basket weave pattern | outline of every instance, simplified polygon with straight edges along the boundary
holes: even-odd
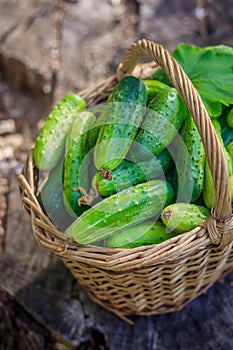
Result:
[[[23,205],[30,215],[33,231],[37,242],[60,257],[73,275],[91,298],[100,305],[126,320],[125,315],[135,314],[140,315],[148,315],[165,313],[178,310],[205,291],[223,275],[233,270],[233,224],[231,199],[228,172],[222,149],[208,115],[199,95],[186,75],[178,64],[162,46],[146,40],[142,40],[132,45],[128,50],[123,61],[119,66],[116,74],[97,85],[85,90],[79,94],[85,98],[88,106],[104,101],[122,76],[132,74],[142,78],[147,78],[157,66],[162,67],[177,90],[188,108],[196,124],[203,142],[215,185],[216,205],[213,209],[211,217],[201,226],[197,227],[191,231],[172,238],[160,244],[129,249],[117,249],[78,244],[70,240],[52,224],[48,217],[44,214],[38,202],[35,194],[38,186],[38,171],[35,167],[31,150],[22,173],[19,177],[20,192]],[[143,54],[154,61],[149,64],[138,64],[138,60]]]

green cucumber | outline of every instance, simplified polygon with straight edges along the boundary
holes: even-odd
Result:
[[[225,146],[227,146],[232,140],[233,142],[233,127],[231,126],[233,122],[233,108],[229,109],[228,107],[227,109],[221,116],[219,120],[219,121],[221,125],[221,135]],[[228,124],[229,121],[229,126]]]
[[[228,113],[226,118],[228,126],[231,128],[233,128],[233,109],[232,107],[229,113]]]
[[[232,160],[233,162],[233,141],[231,141],[226,147],[226,149]]]
[[[180,131],[181,139],[177,139],[176,147],[177,149],[177,157],[174,161],[176,166],[177,171],[175,172],[174,181],[174,187],[179,197],[179,202],[195,202],[200,196],[202,192],[204,184],[205,151],[202,142],[201,138],[194,122],[190,114],[189,114],[186,119]],[[186,147],[183,147],[183,141]]]
[[[233,175],[233,141],[231,141],[226,147],[226,151],[228,154],[230,159],[228,161],[228,168],[230,176],[232,173]]]
[[[86,104],[84,100],[79,96],[75,94],[69,94],[59,101],[47,118],[43,126],[40,131],[35,143],[34,152],[34,159],[36,167],[40,170],[45,171],[49,171],[53,169],[57,163],[61,156],[64,150],[66,136],[68,131],[75,119],[77,114],[78,113],[85,108]]]
[[[172,186],[168,183],[162,180],[153,180],[125,189],[118,193],[104,199],[85,212],[78,218],[66,229],[65,233],[77,242],[81,244],[87,244],[100,241],[110,236],[123,228],[129,227],[131,225],[136,224],[150,218],[154,217],[159,214],[166,205],[171,202],[174,194]]]
[[[42,188],[38,196],[38,199],[42,208],[45,213],[50,219],[58,229],[62,231],[66,229],[74,220],[68,213],[65,208],[63,201],[63,164],[64,158],[62,157],[59,161],[55,168],[50,172],[48,179],[45,184]]]
[[[151,158],[154,154],[155,156],[162,152],[172,141],[184,121],[187,109],[174,88],[167,87],[162,91],[161,91],[154,97],[150,103],[146,114],[132,146],[130,150],[130,156],[137,162],[144,161]]]
[[[153,80],[145,79],[147,80],[143,80],[143,82],[146,88],[147,96],[147,105],[156,95],[156,94],[162,91],[168,87],[167,85],[162,82],[161,82],[157,80]]]
[[[233,175],[231,175],[229,179],[230,183],[231,195],[231,199],[233,203]]]
[[[215,205],[216,198],[215,195],[214,185],[212,175],[207,161],[207,159],[205,163],[204,180],[204,184],[202,196],[206,207],[210,209]]]
[[[66,153],[72,145],[72,143],[79,139],[81,135],[85,132],[88,132],[88,140],[89,138],[89,134],[92,132],[94,123],[96,122],[96,118],[94,114],[92,112],[88,111],[85,110],[77,114],[77,115],[73,124],[69,130],[67,134],[65,145],[65,147]]]
[[[94,125],[90,131],[89,134],[88,138],[88,142],[90,147],[90,149],[94,148],[97,142],[98,137],[100,129],[100,127]]]
[[[169,233],[166,231],[166,227],[163,223],[159,222],[154,223],[150,221],[146,221],[133,226],[128,228],[124,228],[120,231],[109,238],[107,240],[105,244],[107,247],[114,248],[132,248],[140,246],[150,245],[154,244],[158,244],[173,237],[177,235],[176,233]]]
[[[120,81],[111,94],[108,99],[109,108],[102,113],[98,119],[100,128],[100,130],[94,152],[94,159],[95,165],[98,170],[102,168],[113,170],[120,164],[125,157],[135,136],[143,117],[147,99],[146,94],[146,88],[141,80],[132,76],[127,76]]]
[[[64,194],[64,200],[67,210],[74,216],[78,216],[89,207],[86,205],[80,205],[80,199],[83,195],[82,191],[78,190],[78,186],[85,190],[83,191],[88,191],[89,187],[89,168],[91,156],[88,140],[89,133],[95,123],[96,119],[93,113],[88,113],[84,112],[78,114],[74,122],[68,138],[64,164],[64,178],[63,182]]]
[[[105,197],[118,192],[126,188],[149,180],[158,178],[164,176],[173,165],[173,161],[171,156],[169,152],[165,149],[162,153],[148,161],[143,162],[136,164],[127,159],[123,160],[121,164],[115,169],[111,173],[111,179],[105,179],[101,173],[99,172],[96,174],[92,182],[93,187],[97,186],[98,192],[101,197]]]
[[[204,221],[210,216],[210,211],[206,207],[194,204],[184,203],[174,203],[164,208],[162,212],[161,217],[162,221],[169,231],[174,231],[178,233],[188,232],[199,225]]]
[[[206,207],[210,209],[211,208],[215,205],[216,199],[215,194],[215,190],[212,175],[206,158],[205,164],[204,179],[203,193],[202,196]],[[228,170],[230,176],[231,176],[233,172],[233,168],[232,159],[226,148],[225,148],[223,140],[221,134],[221,127],[220,123],[216,120],[212,120],[212,123],[214,126],[220,142],[222,146],[226,162],[227,162]]]
[[[221,125],[219,121],[217,120],[213,120],[211,121],[219,138],[220,141],[223,145],[223,142],[221,134]]]

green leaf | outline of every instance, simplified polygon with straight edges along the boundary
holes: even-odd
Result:
[[[177,48],[172,55],[182,67],[198,91],[203,101],[210,116],[217,116],[221,114],[222,109],[222,105],[228,106],[233,103],[233,48],[228,46],[221,45],[203,48],[200,48],[181,43]]]

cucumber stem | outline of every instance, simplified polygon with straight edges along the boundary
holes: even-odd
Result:
[[[104,179],[110,181],[112,180],[112,171],[110,169],[106,169],[100,168],[100,170],[99,170],[101,175],[103,178]]]

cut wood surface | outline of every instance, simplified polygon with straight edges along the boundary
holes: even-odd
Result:
[[[182,41],[192,44],[203,46],[218,44],[233,45],[232,36],[232,1],[207,1],[206,10],[208,14],[204,25],[198,16],[197,1],[191,0],[184,2],[177,0],[168,3],[164,0],[158,1],[138,1],[134,0],[120,1],[39,1],[32,0],[16,1],[2,0],[0,6],[1,20],[0,39],[0,187],[0,350],[17,349],[27,350],[42,349],[157,350],[233,350],[233,274],[224,277],[202,295],[180,311],[170,314],[146,317],[131,316],[132,325],[126,323],[90,300],[57,256],[37,244],[33,235],[29,216],[22,209],[19,197],[17,177],[21,170],[29,150],[34,142],[42,122],[54,103],[66,93],[72,91],[76,92],[107,77],[114,72],[128,46],[137,39],[144,37],[161,43],[171,51]]]

